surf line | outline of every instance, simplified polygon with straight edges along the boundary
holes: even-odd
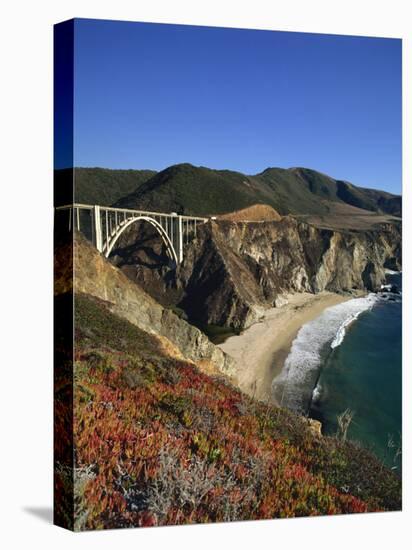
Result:
[[[314,387],[311,396],[307,410],[310,411],[313,405],[320,398],[321,394],[320,378],[332,355],[335,351],[343,342],[346,336],[348,327],[350,327],[358,318],[361,314],[371,310],[378,300],[371,302],[371,305],[367,309],[361,310],[351,315],[340,324],[335,336],[328,346],[328,352],[323,361],[320,362],[320,366]]]

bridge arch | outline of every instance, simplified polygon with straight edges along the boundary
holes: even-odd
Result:
[[[117,227],[113,237],[109,237],[109,241],[105,243],[104,250],[104,254],[106,258],[109,256],[114,246],[120,237],[129,226],[139,221],[146,221],[156,228],[166,246],[169,257],[174,261],[176,266],[178,263],[178,257],[172,242],[167,233],[160,223],[150,216],[140,215],[129,219],[125,222]]]

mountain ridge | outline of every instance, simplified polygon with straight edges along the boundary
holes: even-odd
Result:
[[[402,217],[402,197],[385,191],[357,186],[345,180],[337,179],[310,168],[298,167],[286,168],[268,167],[258,174],[250,175],[231,170],[217,170],[188,163],[172,165],[161,171],[143,170],[118,170],[78,167],[70,174],[63,170],[55,171],[56,195],[73,195],[62,190],[70,191],[74,180],[74,201],[82,203],[170,212],[174,211],[183,214],[209,216],[226,214],[256,205],[266,205],[275,209],[281,215],[292,215],[298,217],[305,217],[305,221],[319,225],[330,226],[339,216],[350,228],[352,216],[386,216],[379,222]],[[369,217],[368,223],[378,224],[378,219]]]
[[[266,204],[278,210],[281,215],[327,214],[327,206],[324,201],[350,205],[369,211],[397,216],[401,216],[401,196],[384,191],[356,186],[346,181],[335,179],[318,171],[303,167],[283,168],[269,167],[254,176],[231,170],[215,170],[202,166],[198,167],[188,163],[174,165],[154,174],[133,191],[115,202],[115,206],[149,208],[157,206],[194,215],[206,215],[223,214],[258,204]]]

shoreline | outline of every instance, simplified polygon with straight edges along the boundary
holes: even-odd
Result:
[[[224,342],[218,346],[235,360],[236,364],[235,378],[240,389],[249,395],[263,401],[274,401],[271,390],[272,382],[275,377],[280,374],[293,342],[302,326],[320,315],[327,308],[352,299],[354,295],[343,295],[326,291],[317,294],[299,293],[286,295],[288,303],[280,307],[268,309],[262,320],[247,328],[239,335],[231,336]]]

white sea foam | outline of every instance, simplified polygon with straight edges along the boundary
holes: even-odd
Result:
[[[365,297],[350,300],[326,309],[320,316],[301,327],[294,341],[281,373],[274,379],[272,387],[278,400],[285,406],[296,409],[305,411],[312,396],[312,392],[315,385],[321,360],[321,352],[329,341],[332,348],[336,348],[342,343],[348,326],[363,312],[371,308],[380,298],[374,294],[370,294]]]
[[[320,398],[322,393],[322,389],[319,383],[315,386],[315,387],[312,393],[312,402],[317,402]]]
[[[397,275],[402,273],[402,271],[397,271],[389,269],[385,269],[385,274],[390,275]]]
[[[360,310],[343,321],[330,345],[331,348],[333,349],[341,345],[343,341],[346,334],[346,328],[355,321],[361,312]]]

